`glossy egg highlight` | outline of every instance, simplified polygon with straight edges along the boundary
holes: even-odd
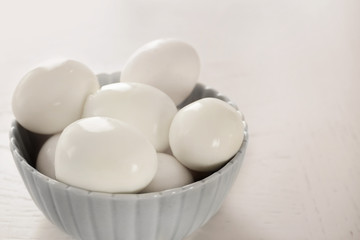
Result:
[[[70,185],[93,191],[113,193],[135,193],[146,187],[151,181],[156,173],[157,165],[157,159],[156,152],[153,146],[141,132],[132,126],[115,119],[102,117],[91,117],[78,120],[66,127],[60,136],[56,150],[55,157],[55,169],[56,179]]]
[[[204,98],[190,104],[179,110],[172,122],[169,135],[170,145],[173,154],[182,164],[195,171],[199,171],[203,172],[216,170],[236,154],[242,143],[244,135],[244,126],[241,113],[227,103],[215,98]]]

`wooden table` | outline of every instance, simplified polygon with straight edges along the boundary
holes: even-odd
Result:
[[[360,2],[355,0],[299,1],[231,0],[167,1],[163,0],[145,1],[116,0],[94,1],[74,1],[16,0],[0,2],[0,67],[1,71],[0,106],[0,239],[42,239],[63,240],[71,238],[51,224],[34,205],[17,171],[9,150],[8,133],[13,116],[11,110],[11,100],[12,92],[24,73],[42,61],[59,56],[76,59],[84,63],[98,73],[118,71],[133,51],[146,42],[162,37],[174,37],[189,42],[198,50],[202,63],[200,81],[219,90],[236,102],[248,121],[250,134],[250,142],[245,160],[236,182],[219,212],[203,227],[191,235],[186,240],[261,240],[341,240],[360,239],[360,18]]]

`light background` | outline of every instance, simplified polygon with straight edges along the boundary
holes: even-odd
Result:
[[[11,112],[11,96],[14,88],[26,71],[49,58],[64,57],[76,59],[86,64],[96,73],[119,71],[132,52],[145,43],[158,38],[173,37],[186,41],[196,48],[201,58],[202,68],[199,81],[217,89],[232,99],[244,114],[249,125],[250,142],[244,164],[234,185],[218,214],[201,229],[189,236],[186,240],[261,240],[335,240],[360,239],[360,60],[360,1],[354,0],[273,0],[226,0],[166,1],[114,0],[90,1],[0,0],[0,204],[0,239],[72,239],[46,220],[31,200],[16,169],[8,147],[8,132],[13,116]]]

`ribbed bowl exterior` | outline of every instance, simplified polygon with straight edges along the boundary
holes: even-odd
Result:
[[[183,187],[160,192],[139,194],[113,194],[93,192],[70,186],[49,178],[34,169],[36,153],[33,134],[14,121],[10,131],[10,146],[17,167],[28,190],[34,202],[49,220],[61,229],[76,238],[84,240],[141,240],[181,240],[195,230],[203,225],[217,212],[234,181],[238,173],[245,154],[248,139],[247,126],[246,128],[244,141],[238,153],[223,167],[206,178]],[[231,103],[228,99],[214,90],[198,84],[191,95],[182,105],[204,97],[215,97]]]

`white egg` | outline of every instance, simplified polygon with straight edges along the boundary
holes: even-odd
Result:
[[[54,170],[55,153],[57,144],[60,134],[56,134],[47,139],[46,141],[41,148],[37,157],[36,165],[36,169],[43,174],[51,178],[55,179],[55,168]]]
[[[56,179],[65,183],[85,189],[93,191],[116,193],[134,193],[139,191],[146,187],[151,181],[156,173],[157,165],[157,158],[155,149],[139,130],[127,124],[115,119],[102,117],[91,117],[78,120],[66,127],[60,136],[56,150],[55,157],[55,169]]]
[[[140,83],[122,83],[115,83],[103,86],[100,90],[88,97],[84,107],[83,117],[98,116],[103,116],[115,118],[125,122],[139,129],[150,141],[158,152],[163,151],[169,147],[169,130],[172,119],[178,110],[172,100],[164,93],[152,86]]]
[[[189,169],[188,169],[172,156],[164,153],[157,153],[158,161],[158,168],[154,178],[151,182],[142,192],[156,192],[184,186],[193,182],[194,180],[192,175]]]
[[[158,88],[167,94],[172,98],[176,105],[178,105],[190,94],[199,78],[200,68],[200,62],[198,54],[192,46],[182,41],[174,39],[159,39],[146,44],[137,50],[129,59],[124,66],[121,75],[121,82],[139,82],[148,84]]]
[[[171,149],[175,157],[186,166],[191,169],[197,171],[210,171],[215,170],[231,158],[239,149],[242,143],[244,134],[244,125],[242,121],[242,114],[225,102],[215,98],[205,98],[194,102],[186,106],[179,111],[174,118],[170,128],[169,138]]]
[[[91,93],[95,92],[99,87],[97,79],[90,69],[81,63],[73,60],[56,60],[53,62],[49,62],[38,67],[32,70],[25,75],[15,89],[12,100],[12,108],[16,119],[22,126],[31,131],[43,134],[53,134],[62,131],[67,125],[81,117],[83,105],[87,96]]]

